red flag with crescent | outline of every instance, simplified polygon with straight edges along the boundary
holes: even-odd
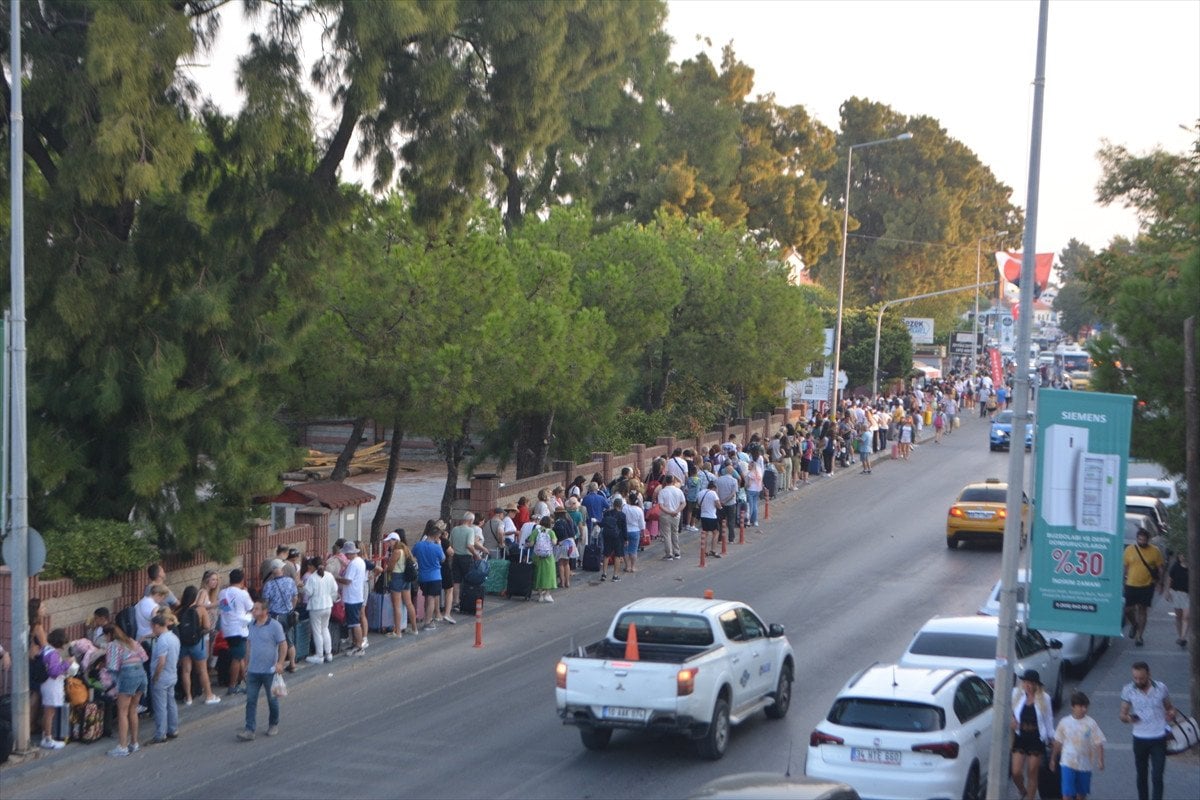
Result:
[[[1000,251],[995,253],[998,269],[1002,278],[1015,286],[1019,286],[1022,257],[1022,252]],[[1054,253],[1040,253],[1035,255],[1033,298],[1038,298],[1046,287],[1053,264]]]

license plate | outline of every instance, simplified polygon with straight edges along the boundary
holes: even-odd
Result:
[[[969,510],[967,513],[967,517],[971,519],[992,519],[994,516],[994,512],[978,510]]]
[[[644,722],[648,717],[649,713],[648,709],[624,707],[603,707],[603,717],[606,719],[611,719]]]
[[[901,752],[894,750],[867,748],[851,748],[851,761],[855,762],[896,766],[901,766]]]

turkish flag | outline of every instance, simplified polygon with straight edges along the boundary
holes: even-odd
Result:
[[[1019,286],[1022,262],[1022,252],[1001,251],[995,253],[998,269],[1002,278],[1015,286]],[[1040,253],[1035,255],[1033,297],[1037,299],[1046,287],[1053,264],[1054,253]]]

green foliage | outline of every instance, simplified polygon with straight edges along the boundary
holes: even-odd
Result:
[[[79,582],[99,581],[133,570],[140,571],[158,559],[158,550],[133,524],[104,519],[87,519],[76,517],[63,527],[48,531],[46,535],[47,557],[43,578],[69,577]]]

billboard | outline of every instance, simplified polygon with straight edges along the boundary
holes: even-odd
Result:
[[[982,332],[978,336],[971,332],[956,332],[951,335],[949,351],[951,355],[970,356],[975,355],[982,346],[983,338]]]
[[[1037,393],[1035,492],[1029,596],[1029,624],[1036,628],[1113,636],[1120,635],[1123,604],[1123,573],[1125,486],[1134,397],[1124,395],[1044,389]]]
[[[934,341],[934,320],[931,318],[902,318],[903,322],[909,331],[913,344],[932,344]]]

